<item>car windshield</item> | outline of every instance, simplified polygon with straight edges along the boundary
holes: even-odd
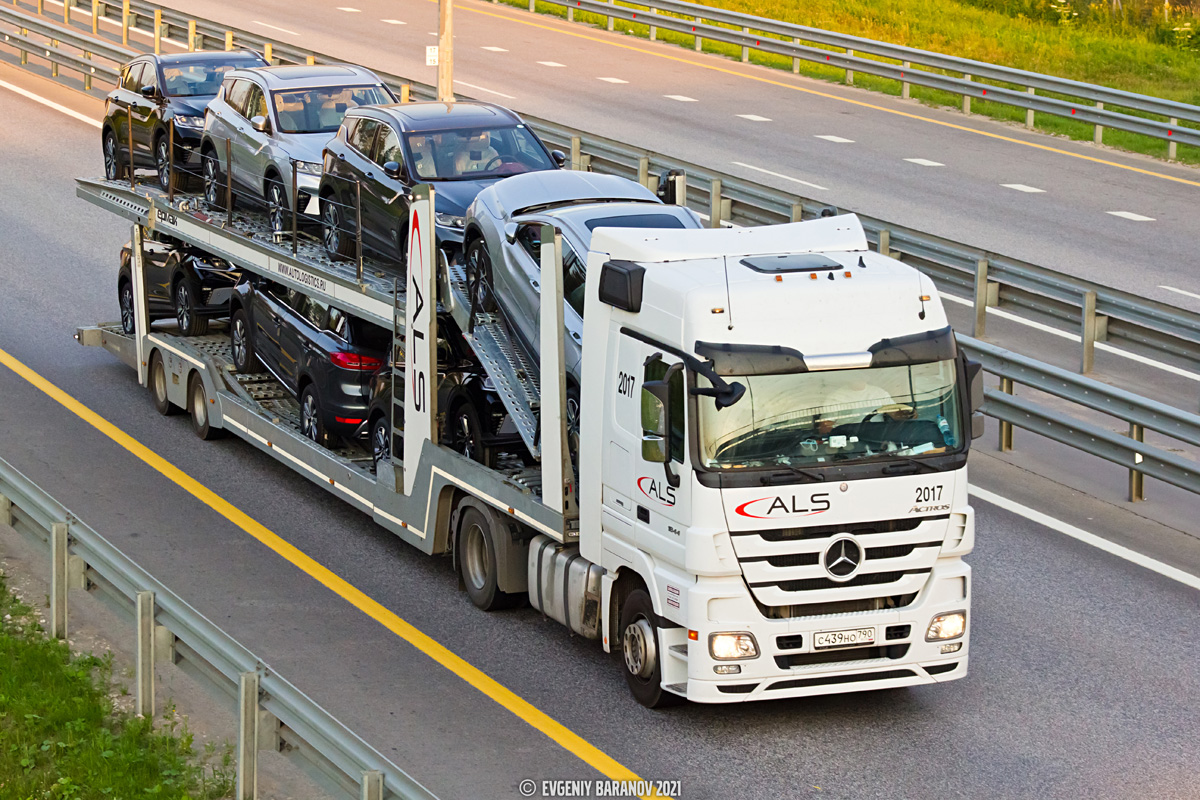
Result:
[[[484,128],[410,132],[406,136],[411,162],[420,180],[475,180],[484,178],[509,176],[527,172],[554,169],[555,166],[538,139],[522,125],[503,128]]]
[[[280,132],[297,134],[314,133],[334,133],[340,125],[347,110],[356,106],[392,103],[393,99],[381,86],[336,86],[272,92],[272,96]]]
[[[188,60],[182,63],[164,59],[161,63],[165,94],[170,97],[192,97],[217,95],[225,73],[230,70],[261,66],[263,62],[255,57],[243,55],[239,57],[216,57],[206,60]]]
[[[732,406],[718,410],[712,398],[699,397],[700,456],[704,466],[713,469],[821,465],[956,451],[963,445],[954,360],[874,368],[773,375],[723,376],[728,382],[740,382],[747,388],[744,397]],[[700,387],[712,385],[701,376],[696,376]]]

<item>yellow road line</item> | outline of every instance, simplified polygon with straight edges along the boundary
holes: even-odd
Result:
[[[1,348],[0,362],[41,391],[121,446],[133,455],[365,614],[569,752],[612,780],[641,781],[635,773],[418,629],[181,470]]]
[[[529,26],[648,55],[716,72],[805,93],[915,120],[1049,152],[1187,185],[1200,187],[1200,182],[1074,152],[977,129],[900,110],[885,107],[776,80],[653,50],[536,22],[505,14],[460,5],[459,10],[506,20]]]

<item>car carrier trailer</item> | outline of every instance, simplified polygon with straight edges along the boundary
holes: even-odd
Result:
[[[332,262],[314,242],[280,243],[261,214],[210,210],[200,198],[114,181],[79,179],[77,194],[133,223],[136,333],[126,337],[115,324],[79,328],[80,343],[105,347],[135,369],[161,412],[185,408],[202,439],[227,430],[330,491],[426,554],[451,554],[474,604],[489,611],[523,600],[576,632],[620,653],[627,682],[638,701],[652,707],[679,700],[734,702],[945,682],[967,674],[971,569],[961,560],[974,546],[973,512],[967,502],[966,453],[979,429],[980,372],[958,352],[932,282],[912,269],[869,250],[860,223],[852,215],[757,229],[666,231],[598,229],[587,260],[581,431],[574,453],[566,429],[561,238],[551,226],[543,227],[539,386],[498,318],[472,309],[462,271],[436,255],[432,187],[417,187],[410,217],[408,268],[404,287],[384,269]],[[237,373],[221,332],[189,338],[147,322],[140,244],[147,231],[171,237],[393,331],[392,457],[378,463],[354,448],[326,449],[299,434],[295,401],[271,378]],[[532,458],[507,458],[487,467],[439,445],[437,344],[439,320],[467,342],[498,391]],[[844,389],[905,373],[909,397],[837,426],[819,416],[854,407]],[[755,428],[757,404],[782,410],[765,429]],[[942,382],[918,393],[913,376],[928,384],[935,372]],[[773,454],[778,435],[796,455]],[[740,464],[724,456],[754,451]],[[936,400],[937,417],[920,418]],[[793,395],[810,405],[791,409]]]

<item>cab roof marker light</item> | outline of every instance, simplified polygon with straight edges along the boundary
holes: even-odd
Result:
[[[775,281],[778,282],[782,282],[783,280],[783,276],[781,275],[776,275],[775,277]]]
[[[816,273],[810,273],[810,278],[811,280],[815,280],[818,278],[817,277]]]

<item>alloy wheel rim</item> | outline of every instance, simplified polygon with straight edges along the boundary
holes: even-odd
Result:
[[[156,153],[158,165],[158,176],[161,187],[167,189],[170,178],[170,167],[168,159],[168,146],[166,140],[160,140]]]
[[[217,169],[215,160],[211,155],[204,161],[204,181],[205,199],[208,203],[216,205],[217,201]]]
[[[390,446],[388,430],[386,425],[381,424],[377,424],[374,429],[372,440],[374,458],[377,463],[382,460],[390,456]]]
[[[244,323],[240,317],[234,323],[232,341],[232,347],[235,366],[241,369],[247,366],[245,362],[245,334]]]
[[[116,179],[116,146],[114,137],[110,134],[105,139],[104,153],[106,177],[110,180]]]
[[[460,413],[457,420],[457,425],[460,437],[459,444],[459,449],[462,454],[472,460],[476,460],[476,448],[475,433],[472,429],[470,419],[466,413]]]
[[[316,417],[316,406],[314,397],[311,395],[306,396],[302,410],[302,433],[315,442],[317,438]]]
[[[339,212],[332,200],[326,202],[324,215],[324,241],[327,251],[334,254],[338,251],[340,243],[340,217]]]
[[[179,326],[182,330],[187,330],[190,325],[190,294],[186,284],[181,282],[178,286],[176,292],[176,313]]]
[[[487,571],[486,545],[484,539],[484,532],[478,524],[472,524],[465,533],[466,538],[464,550],[464,572],[466,578],[476,590],[481,590],[486,586]]]
[[[121,310],[123,330],[127,332],[133,332],[135,327],[132,292],[127,283],[122,289],[120,298],[121,302]]]
[[[276,183],[272,183],[268,193],[269,216],[273,232],[277,234],[283,232],[283,216],[285,201],[282,188]]]

